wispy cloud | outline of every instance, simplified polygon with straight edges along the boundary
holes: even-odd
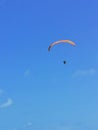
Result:
[[[74,73],[72,76],[74,77],[87,76],[93,75],[97,73],[98,70],[93,68],[89,68],[91,69],[83,70],[78,70],[75,72]]]
[[[8,100],[2,104],[1,103],[0,108],[5,108],[11,106],[13,104],[13,100],[10,98],[8,98]]]

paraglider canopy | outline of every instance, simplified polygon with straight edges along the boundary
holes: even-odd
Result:
[[[61,40],[54,42],[49,45],[48,50],[49,52],[53,46],[60,43],[68,43],[73,46],[77,46],[76,45],[73,41],[69,40]]]

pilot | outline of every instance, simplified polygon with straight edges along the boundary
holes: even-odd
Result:
[[[66,64],[66,61],[64,59],[63,63]]]

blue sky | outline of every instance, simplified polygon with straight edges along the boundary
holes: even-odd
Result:
[[[73,0],[37,0],[27,0],[0,0],[0,129],[5,130],[63,130],[98,130],[98,34],[98,0]],[[60,39],[69,39],[75,42],[77,45],[75,48],[67,44],[61,44],[52,48],[51,52],[47,51],[48,46],[53,42]],[[67,61],[66,65],[63,64],[63,60]]]

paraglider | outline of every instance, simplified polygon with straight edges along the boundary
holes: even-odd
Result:
[[[54,42],[49,45],[48,50],[49,52],[53,46],[60,43],[68,43],[73,46],[77,46],[76,45],[73,41],[69,40],[61,40]],[[64,59],[63,63],[66,64],[66,61]]]

